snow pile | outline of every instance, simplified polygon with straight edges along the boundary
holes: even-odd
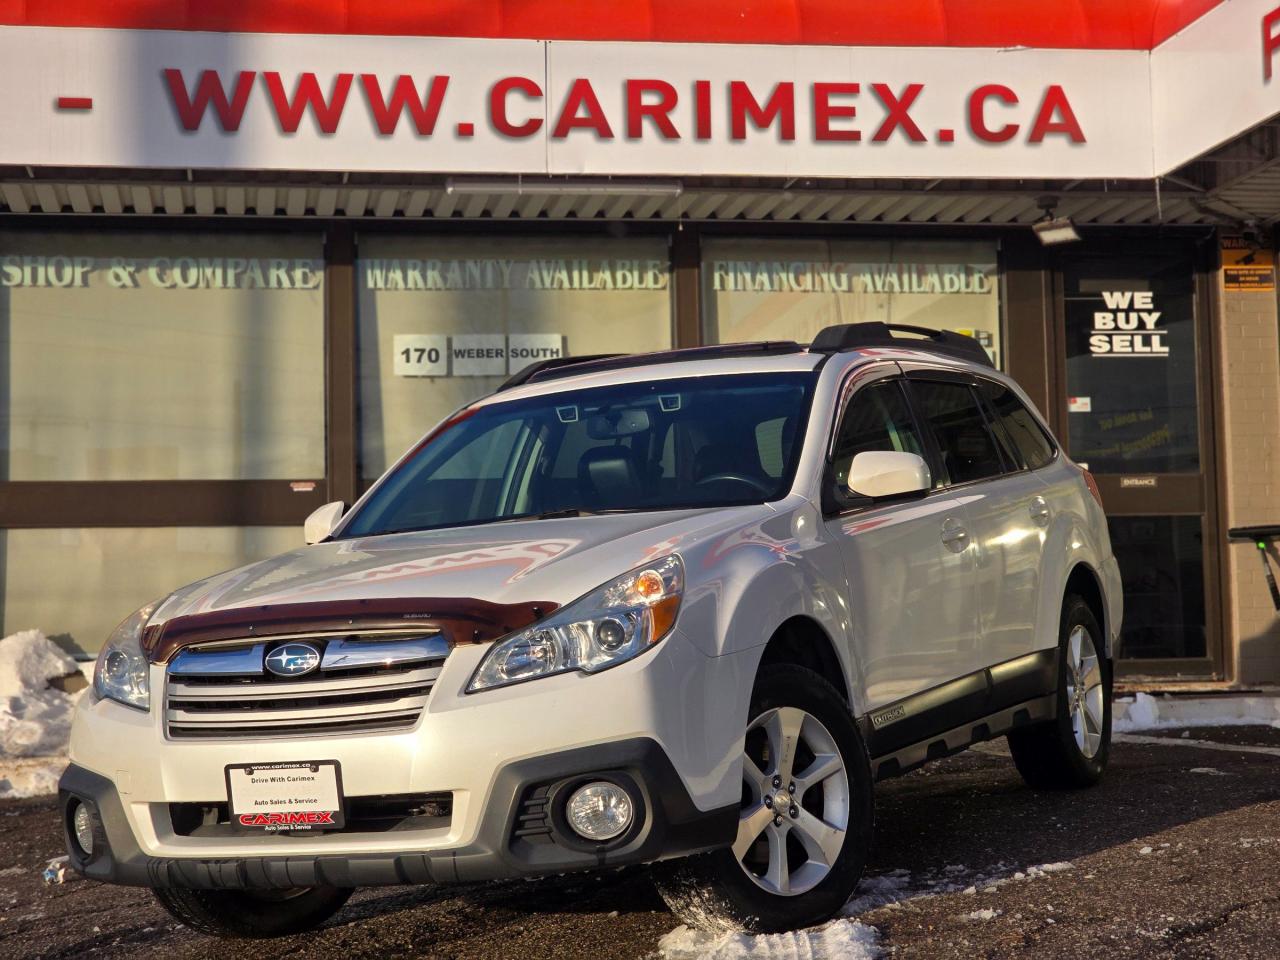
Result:
[[[55,792],[58,777],[66,764],[65,756],[73,709],[79,694],[68,694],[48,685],[51,679],[79,673],[79,665],[37,630],[27,630],[0,639],[0,798],[31,796]]]
[[[726,933],[718,934],[693,930],[682,925],[666,934],[658,944],[659,956],[665,960],[802,960],[873,960],[881,955],[876,928],[850,920],[836,920],[819,927],[786,933],[756,936],[740,933]]]
[[[1272,696],[1247,696],[1235,695],[1215,697],[1155,697],[1139,691],[1132,700],[1118,699],[1114,705],[1113,732],[1122,733],[1155,729],[1258,725],[1280,726],[1280,698]]]

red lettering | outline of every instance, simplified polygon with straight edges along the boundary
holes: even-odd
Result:
[[[234,132],[239,128],[256,73],[252,71],[239,71],[234,91],[230,100],[224,89],[218,72],[214,70],[203,70],[197,83],[194,96],[189,95],[181,69],[166,68],[164,73],[172,99],[184,129],[192,132],[199,129],[210,102],[212,102],[223,131]]]
[[[780,139],[784,141],[795,140],[794,87],[793,82],[782,82],[777,84],[766,103],[761,107],[744,81],[730,81],[731,139],[739,141],[746,139],[746,124],[748,117],[758,130],[766,130],[777,118],[780,122]]]
[[[709,81],[699,80],[694,82],[695,94],[695,138],[700,141],[705,141],[711,139],[711,85]]]
[[[551,137],[564,140],[572,129],[585,129],[594,131],[600,139],[613,139],[613,133],[589,80],[584,78],[579,78],[574,81],[566,98]],[[585,115],[578,116],[579,111],[585,109]]]
[[[389,102],[383,98],[378,78],[372,74],[361,74],[361,82],[378,130],[382,135],[387,136],[394,134],[400,118],[405,109],[409,110],[418,135],[430,136],[433,132],[449,82],[449,76],[433,76],[424,98],[420,96],[411,76],[403,75],[397,76]]]
[[[1011,140],[1017,133],[1020,125],[1012,123],[993,129],[987,126],[985,116],[986,100],[996,99],[1007,105],[1016,105],[1019,101],[1017,96],[1009,87],[998,84],[988,84],[979,87],[970,95],[968,103],[968,114],[970,130],[980,141],[997,143]]]
[[[1280,21],[1280,6],[1263,15],[1261,23],[1263,47],[1263,64],[1264,82],[1269,82],[1272,78],[1275,52],[1280,46],[1280,33],[1276,32],[1275,27]]]
[[[1041,143],[1047,134],[1064,134],[1072,143],[1084,143],[1085,138],[1061,85],[1052,85],[1047,88],[1028,139],[1028,143]],[[1061,119],[1053,119],[1057,114]]]
[[[644,118],[652,120],[662,138],[669,140],[679,140],[680,136],[669,115],[678,103],[676,88],[666,81],[653,79],[626,80],[627,120],[627,139],[641,139]],[[656,93],[659,100],[655,103],[644,103],[645,93]]]
[[[330,100],[326,101],[319,85],[316,74],[308,72],[300,74],[293,99],[289,100],[278,72],[265,72],[263,76],[282,132],[293,133],[298,130],[305,112],[310,108],[322,133],[328,135],[335,134],[353,78],[352,74],[338,74],[335,79]]]
[[[829,99],[833,96],[858,96],[861,86],[857,83],[824,83],[820,82],[813,85],[814,105],[815,139],[819,141],[859,141],[862,133],[855,129],[833,129],[830,122],[834,119],[855,118],[857,110],[855,104],[832,104]]]
[[[516,125],[510,121],[507,114],[507,99],[509,92],[518,92],[532,99],[542,99],[543,92],[537,83],[530,79],[522,77],[509,77],[498,80],[490,90],[489,99],[490,119],[496,131],[501,135],[512,138],[523,138],[531,136],[543,126],[543,119],[535,117]]]
[[[917,83],[908,84],[900,96],[894,94],[888,84],[874,83],[872,89],[888,112],[887,117],[873,136],[873,142],[886,142],[898,126],[902,127],[909,141],[924,142],[927,138],[909,115],[908,111],[923,89],[923,84]]]

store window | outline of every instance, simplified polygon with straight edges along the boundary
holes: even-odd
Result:
[[[1069,445],[1072,456],[1096,473],[1197,473],[1200,467],[1196,374],[1197,370],[1193,267],[1182,258],[1129,258],[1072,260],[1064,271]]]
[[[1203,540],[1203,522],[1200,516],[1132,516],[1109,518],[1110,540],[1119,565],[1123,584],[1124,612],[1119,655],[1127,660],[1203,658],[1207,651]]]
[[[31,529],[0,531],[0,584],[4,636],[23,629],[40,629],[70,652],[96,653],[118,623],[142,605],[162,598],[185,584],[240,565],[263,559],[302,545],[301,526],[280,527],[175,527],[153,528]]]
[[[324,477],[325,454],[323,264],[319,237],[222,234],[220,235],[81,231],[0,233],[0,480],[23,481],[314,479]]]
[[[358,300],[362,476],[375,479],[437,422],[461,405],[493,391],[509,376],[535,360],[566,356],[661,350],[672,345],[672,315],[669,258],[666,238],[607,239],[471,238],[364,236],[358,241]]]
[[[818,240],[710,238],[703,240],[702,273],[705,335],[710,343],[774,340],[810,341],[820,329],[834,324],[875,321],[953,330],[977,337],[998,365],[1003,365],[996,244],[984,242],[877,240]]]

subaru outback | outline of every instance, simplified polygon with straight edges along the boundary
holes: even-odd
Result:
[[[303,548],[182,587],[124,620],[105,644],[76,717],[59,801],[71,864],[91,879],[147,887],[188,927],[225,937],[293,934],[323,924],[359,886],[492,880],[651,863],[664,898],[685,919],[771,932],[820,922],[836,913],[856,889],[873,838],[873,784],[990,738],[1006,737],[1015,766],[1033,788],[1080,788],[1097,782],[1109,759],[1112,659],[1123,610],[1119,578],[1096,485],[1059,447],[1027,398],[970,337],[868,322],[824,329],[810,345],[770,342],[540,362],[443,421],[350,508],[331,503],[308,518]]]

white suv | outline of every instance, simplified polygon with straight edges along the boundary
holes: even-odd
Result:
[[[682,917],[769,931],[822,922],[855,891],[872,838],[872,783],[1004,734],[1018,768],[1032,787],[1085,787],[1100,778],[1109,756],[1111,660],[1123,609],[1119,577],[1093,478],[1062,454],[1023,393],[966,336],[872,323],[828,328],[810,345],[763,343],[539,363],[448,419],[399,461],[347,514],[333,503],[308,520],[308,547],[192,584],[130,616],[107,642],[77,715],[60,800],[72,865],[91,878],[148,887],[187,926],[223,936],[275,936],[318,926],[360,885],[484,880],[666,861],[655,874],[667,900]]]

